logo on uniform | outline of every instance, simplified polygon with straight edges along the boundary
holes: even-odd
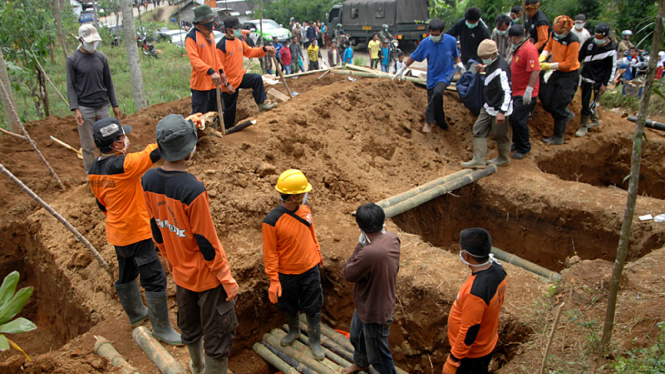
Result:
[[[534,60],[530,60],[529,63],[532,69],[533,68],[535,67],[535,62]]]
[[[187,230],[177,228],[174,224],[170,224],[168,220],[160,220],[156,218],[155,217],[156,224],[161,228],[167,229],[171,232],[176,234],[177,236],[182,238],[186,238],[185,231]]]
[[[473,33],[471,33],[471,37],[474,38],[475,38],[475,34]]]
[[[313,223],[311,214],[308,213],[306,217],[307,223],[308,221],[311,225]]]
[[[593,48],[593,44],[589,44],[588,49],[590,52]]]

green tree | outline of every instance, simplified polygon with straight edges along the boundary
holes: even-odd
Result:
[[[281,24],[288,25],[290,18],[293,17],[298,20],[303,21],[317,20],[326,21],[325,16],[335,4],[343,2],[343,0],[302,0],[298,1],[290,0],[276,0],[269,2],[267,0],[263,2],[264,12],[264,17],[268,19],[273,19]]]

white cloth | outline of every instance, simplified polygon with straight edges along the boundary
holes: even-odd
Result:
[[[578,31],[575,27],[570,31],[578,37],[580,44],[580,49],[585,42],[585,41],[591,37],[590,33],[589,32],[586,28],[584,28],[580,31]]]

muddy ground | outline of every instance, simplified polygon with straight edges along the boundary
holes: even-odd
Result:
[[[492,368],[499,373],[534,373],[544,353],[544,338],[556,304],[567,299],[566,314],[554,344],[550,370],[574,356],[579,364],[568,372],[591,372],[596,364],[586,350],[587,332],[576,321],[593,321],[600,326],[625,205],[633,126],[621,112],[601,111],[602,125],[581,139],[572,136],[578,125],[569,126],[565,145],[549,148],[539,140],[551,136],[552,120],[538,105],[535,120],[530,122],[533,151],[523,161],[515,161],[492,175],[391,219],[387,226],[402,238],[402,258],[398,281],[398,298],[390,340],[396,364],[411,373],[438,373],[450,349],[446,335],[447,316],[458,289],[470,272],[458,259],[460,229],[477,226],[489,229],[495,246],[556,271],[562,271],[565,279],[556,285],[525,270],[505,263],[509,284],[501,319],[500,336]],[[364,78],[351,83],[346,77],[329,74],[318,81],[315,75],[288,81],[300,95],[272,111],[258,115],[249,91],[241,92],[238,120],[257,119],[257,125],[222,139],[208,136],[200,140],[197,155],[188,168],[209,188],[213,218],[240,288],[236,307],[240,322],[230,363],[233,373],[271,374],[275,370],[258,358],[250,348],[268,331],[283,324],[285,319],[267,299],[268,282],[262,263],[261,220],[279,202],[273,187],[280,172],[289,168],[302,168],[314,186],[310,202],[324,257],[324,321],[338,329],[348,329],[353,309],[351,284],[345,282],[340,272],[359,235],[351,212],[362,203],[380,200],[459,169],[459,162],[470,159],[474,117],[458,101],[455,93],[447,93],[444,104],[451,131],[421,134],[427,92],[411,84]],[[0,354],[0,373],[74,373],[113,372],[111,364],[91,353],[96,336],[105,336],[142,374],[159,372],[131,339],[131,330],[113,289],[114,279],[107,275],[75,238],[5,177],[0,180],[0,255],[0,277],[18,269],[22,275],[21,286],[34,286],[35,292],[22,313],[40,327],[27,335],[11,336],[35,361],[29,364],[16,350]],[[62,193],[27,143],[0,135],[0,162],[47,201],[87,237],[117,273],[115,251],[105,240],[104,220],[84,180],[82,165],[74,153],[51,142],[50,134],[78,148],[78,135],[73,118],[52,118],[27,124],[27,129],[68,189]],[[628,267],[622,288],[613,343],[624,351],[649,344],[647,336],[664,308],[662,268],[665,242],[665,223],[634,221]],[[665,143],[662,134],[648,129],[649,143],[644,147],[637,215],[665,213],[663,181]],[[122,121],[134,127],[131,147],[138,150],[154,140],[155,123],[169,113],[189,114],[189,99],[152,106]],[[186,367],[188,360],[187,348],[166,348]],[[176,314],[174,283],[170,279],[168,288],[172,322]],[[580,104],[575,101],[570,108],[579,114]],[[488,157],[496,156],[493,142]],[[582,260],[571,265],[574,255]]]

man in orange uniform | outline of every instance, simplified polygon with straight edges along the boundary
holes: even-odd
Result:
[[[231,273],[230,266],[216,232],[209,208],[209,197],[204,185],[193,175],[186,172],[186,161],[192,158],[196,150],[197,132],[193,124],[179,115],[170,114],[157,124],[156,135],[161,155],[165,162],[162,168],[151,170],[145,174],[142,183],[154,241],[166,259],[175,282],[178,307],[178,325],[182,332],[182,342],[187,345],[191,360],[189,366],[191,373],[226,374],[228,369],[228,359],[238,323],[234,308],[234,300],[238,291],[238,286]],[[205,343],[205,360],[202,350]]]
[[[257,74],[245,74],[243,62],[243,57],[254,58],[259,58],[264,56],[268,53],[273,56],[276,51],[274,47],[270,46],[264,46],[260,48],[251,48],[242,39],[242,27],[237,17],[227,17],[224,21],[225,35],[217,44],[217,51],[218,57],[224,67],[229,82],[223,86],[224,112],[224,121],[226,128],[235,127],[235,120],[239,88],[252,88],[254,99],[258,107],[258,112],[268,111],[274,108],[277,104],[269,104],[265,103],[267,98],[263,81],[261,76]]]
[[[217,55],[215,47],[215,39],[212,32],[214,24],[214,19],[215,15],[209,5],[201,5],[194,8],[194,26],[187,35],[185,44],[187,52],[192,68],[192,73],[190,81],[190,86],[192,94],[192,113],[206,113],[212,111],[218,112],[216,87],[228,85],[228,81],[223,71],[221,63]]]
[[[160,159],[160,153],[156,144],[149,145],[141,152],[126,154],[130,143],[127,136],[132,130],[132,126],[123,126],[116,118],[106,118],[96,122],[93,126],[93,138],[102,155],[93,161],[88,172],[88,178],[92,190],[96,197],[98,206],[106,216],[106,232],[108,242],[115,246],[119,270],[119,278],[115,285],[116,292],[132,326],[136,326],[149,317],[153,328],[153,333],[156,338],[169,344],[182,345],[180,335],[172,329],[169,321],[166,288],[166,276],[153,245],[148,215],[141,185],[141,176]],[[140,273],[148,307],[143,305],[137,279]]]
[[[289,333],[280,343],[285,346],[292,345],[300,335],[299,319],[301,310],[305,310],[307,319],[310,345],[314,358],[322,361],[325,357],[320,343],[321,323],[321,315],[320,310],[323,304],[323,297],[319,265],[324,265],[319,244],[313,227],[311,210],[307,204],[308,193],[313,189],[301,171],[290,169],[280,175],[276,187],[281,196],[282,204],[270,212],[263,220],[263,244],[265,270],[270,280],[269,297],[271,302],[287,315]]]
[[[540,0],[525,0],[525,7],[524,7],[527,19],[525,29],[531,41],[540,53],[544,48],[549,39],[549,30],[550,24],[547,17],[543,11],[539,9],[540,4]]]
[[[566,107],[571,103],[578,88],[580,63],[578,59],[580,46],[577,36],[571,32],[574,22],[570,17],[564,15],[556,17],[554,21],[552,37],[539,57],[541,70],[547,72],[542,79],[539,97],[545,110],[551,114],[555,122],[553,137],[543,140],[546,144],[555,145],[560,145],[564,143],[564,136],[567,124],[576,116]],[[551,57],[551,62],[544,62]]]
[[[471,228],[460,231],[460,257],[463,263],[471,269],[472,273],[462,286],[451,309],[448,320],[448,337],[451,348],[451,352],[443,368],[443,374],[486,374],[498,339],[499,316],[505,295],[506,287],[506,273],[500,264],[495,261],[491,252],[492,245],[490,233],[481,228]]]

